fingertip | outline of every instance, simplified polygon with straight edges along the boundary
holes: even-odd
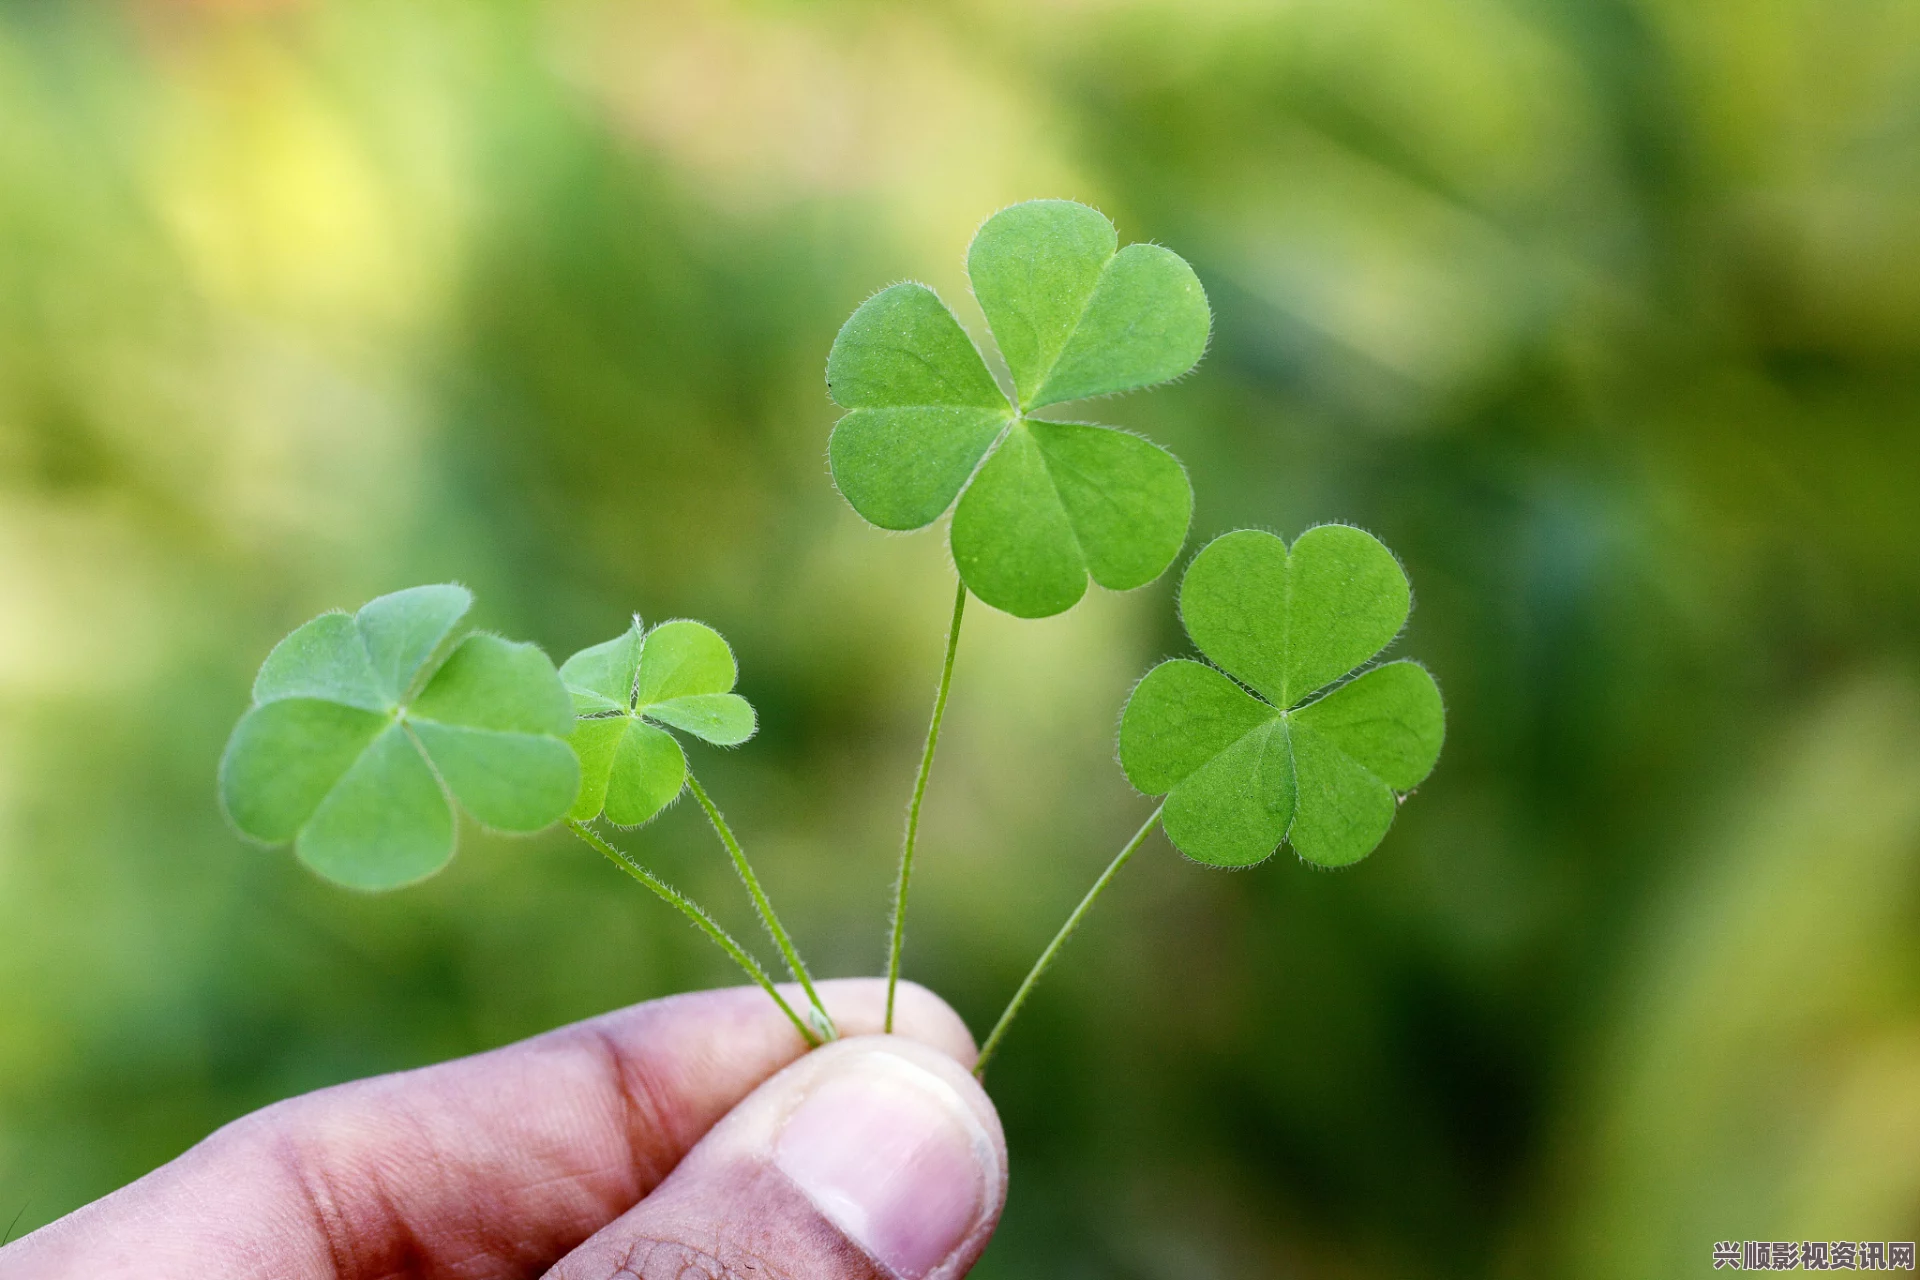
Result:
[[[828,1047],[791,1074],[794,1095],[772,1143],[773,1164],[834,1224],[892,1275],[919,1280],[940,1280],[965,1274],[984,1249],[1006,1201],[1007,1159],[1003,1132],[993,1104],[970,1072],[945,1050],[897,1035],[856,1037]]]
[[[820,1280],[959,1280],[984,1251],[1005,1205],[1007,1162],[1003,1131],[989,1099],[965,1067],[946,1050],[903,1035],[845,1037],[797,1060],[761,1086],[693,1149],[663,1185],[565,1260],[549,1274],[569,1280],[661,1280],[688,1275],[805,1275]]]

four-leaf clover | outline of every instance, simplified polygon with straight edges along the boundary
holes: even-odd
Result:
[[[848,412],[835,427],[828,452],[836,484],[858,514],[884,529],[911,530],[929,525],[956,502],[950,535],[955,564],[968,589],[985,602],[1019,617],[1044,617],[1066,610],[1084,594],[1088,577],[1115,591],[1142,586],[1166,570],[1184,542],[1193,501],[1180,463],[1160,446],[1117,429],[1030,417],[1047,406],[1154,385],[1189,371],[1205,351],[1211,318],[1203,289],[1187,263],[1169,250],[1146,243],[1119,248],[1115,228],[1101,213],[1074,202],[1043,199],[1006,208],[982,225],[967,253],[969,279],[1012,377],[1016,398],[1010,403],[957,319],[932,290],[915,282],[895,285],[867,300],[841,329],[828,360],[828,391]]]
[[[266,844],[293,842],[299,859],[328,879],[362,889],[387,889],[418,880],[442,868],[455,851],[455,822],[449,795],[485,826],[509,832],[537,831],[562,817],[577,795],[581,770],[564,739],[574,725],[567,695],[548,657],[535,646],[458,630],[473,599],[463,586],[421,586],[378,598],[353,614],[325,613],[292,633],[270,652],[255,681],[252,706],[234,729],[219,767],[222,805],[239,831]]]
[[[645,631],[638,616],[620,637],[575,653],[559,669],[578,716],[570,740],[581,762],[582,786],[570,816],[584,822],[604,812],[611,823],[629,828],[647,822],[680,795],[688,775],[684,750],[667,728],[683,730],[717,745],[738,745],[753,736],[756,724],[752,706],[732,691],[738,675],[734,657],[725,640],[712,628],[690,620],[673,620]]]
[[[1401,796],[1433,769],[1445,734],[1439,690],[1425,669],[1409,661],[1388,662],[1315,697],[1377,655],[1398,634],[1410,611],[1410,586],[1390,551],[1370,535],[1345,525],[1310,529],[1290,549],[1276,535],[1248,530],[1225,534],[1196,555],[1181,585],[1180,610],[1187,632],[1213,666],[1180,658],[1157,665],[1136,687],[1123,714],[1119,757],[1130,781],[1144,793],[1167,796],[1162,821],[1172,843],[1194,860],[1227,867],[1258,864],[1286,839],[1303,859],[1326,866],[1344,866],[1368,855],[1387,833]]]

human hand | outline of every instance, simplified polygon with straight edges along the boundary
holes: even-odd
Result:
[[[1005,1145],[992,1105],[968,1072],[975,1046],[957,1015],[923,988],[901,985],[893,1036],[879,1036],[885,984],[865,979],[818,984],[844,1039],[809,1054],[790,1024],[756,987],[696,993],[640,1005],[466,1059],[324,1089],[246,1115],[146,1177],[0,1250],[0,1280],[238,1280],[371,1280],[396,1276],[488,1280],[546,1275],[562,1280],[768,1280],[948,1280],[969,1271],[996,1226],[1006,1187]]]

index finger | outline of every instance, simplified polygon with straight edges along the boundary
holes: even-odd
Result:
[[[483,1280],[535,1275],[647,1195],[710,1128],[757,1085],[806,1052],[792,1025],[757,987],[682,995],[630,1008],[470,1058],[329,1088],[272,1106],[232,1123],[166,1166],[0,1251],[0,1280],[80,1275],[165,1280],[213,1275],[281,1280],[362,1280],[398,1274]],[[894,1029],[971,1065],[974,1044],[957,1015],[924,989],[902,983]],[[880,1031],[886,992],[880,979],[854,979],[817,984],[835,1021],[847,1035]]]

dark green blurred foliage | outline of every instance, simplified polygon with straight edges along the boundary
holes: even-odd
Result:
[[[391,898],[342,894],[227,832],[213,804],[213,764],[261,654],[300,619],[416,581],[468,581],[491,624],[564,654],[643,613],[704,617],[733,638],[764,731],[748,749],[696,758],[821,972],[878,972],[890,864],[933,684],[950,585],[940,541],[865,530],[829,488],[822,364],[836,326],[870,290],[908,276],[964,298],[959,256],[976,221],[1018,198],[1072,195],[1192,260],[1218,309],[1214,348],[1196,378],[1102,414],[1153,434],[1192,468],[1198,540],[1235,525],[1362,524],[1403,556],[1418,597],[1407,646],[1434,669],[1450,704],[1447,754],[1375,856],[1337,875],[1282,862],[1232,876],[1187,865],[1156,841],[1101,907],[995,1064],[1016,1182],[985,1276],[1671,1276],[1703,1271],[1717,1238],[1914,1238],[1920,1211],[1920,10],[1897,0],[1450,0],[663,5],[578,3],[0,5],[0,1216],[34,1226],[160,1163],[233,1115],[302,1088],[489,1046],[627,1001],[729,979],[723,957],[589,853],[560,839],[470,840],[445,877]],[[983,1028],[1077,895],[1144,812],[1110,758],[1128,684],[1181,641],[1167,582],[1041,623],[970,621],[923,840],[907,966]],[[721,851],[681,808],[630,843],[748,933]]]

